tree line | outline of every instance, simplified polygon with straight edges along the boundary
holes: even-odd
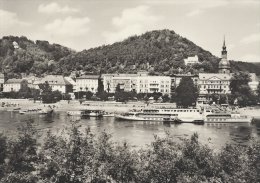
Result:
[[[247,146],[235,145],[227,144],[217,152],[208,146],[200,143],[198,134],[194,134],[188,139],[183,139],[178,144],[173,137],[166,133],[166,137],[162,138],[155,136],[153,142],[145,148],[134,148],[126,142],[115,142],[111,140],[112,135],[104,131],[99,134],[93,134],[89,128],[83,130],[78,124],[74,123],[62,134],[58,135],[49,131],[44,138],[39,135],[32,121],[27,121],[26,125],[20,127],[16,138],[10,138],[0,133],[0,183],[52,183],[104,183],[108,182],[119,183],[146,183],[150,182],[157,183],[195,183],[199,182],[212,183],[256,183],[260,181],[259,170],[260,172],[260,154],[260,142],[255,140]],[[41,142],[38,141],[39,137],[43,139]]]

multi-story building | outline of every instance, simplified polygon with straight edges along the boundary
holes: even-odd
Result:
[[[230,74],[214,73],[199,73],[199,84],[200,94],[214,94],[212,93],[221,94],[229,94],[230,92],[230,86],[229,88],[231,76]]]
[[[21,79],[8,79],[5,83],[4,85],[3,92],[17,92],[23,87],[28,86],[28,84],[27,80]]]
[[[174,89],[175,88],[179,86],[180,82],[183,77],[190,77],[193,81],[194,85],[196,85],[196,87],[199,83],[199,76],[197,74],[193,74],[187,73],[189,74],[175,74],[171,75],[171,87],[172,85]]]
[[[149,93],[160,92],[163,94],[170,94],[171,92],[171,78],[168,76],[138,76],[136,88],[137,93]]]
[[[219,73],[199,73],[199,83],[200,95],[211,94],[215,94],[213,93],[220,94],[228,94],[231,92],[230,89],[229,84],[230,86],[230,80],[232,76],[232,75],[230,72],[230,64],[227,58],[227,52],[225,44],[225,40],[224,39],[222,50],[222,57],[220,62],[219,63]]]
[[[84,91],[90,91],[94,93],[96,93],[98,89],[98,80],[100,76],[98,75],[83,75],[81,76],[76,78],[75,86],[74,90],[75,92]]]
[[[42,84],[47,82],[50,86],[52,89],[52,91],[58,90],[59,91],[62,93],[68,93],[73,91],[73,85],[68,81],[61,75],[47,75],[38,82],[34,84],[37,85]]]
[[[105,74],[101,77],[103,77],[104,90],[110,93],[115,93],[116,89],[116,88],[119,84],[121,90],[128,91],[136,91],[137,80],[138,74]]]
[[[41,80],[41,78],[34,76],[26,76],[28,77],[23,77],[24,80],[27,80],[28,86],[30,88],[39,89],[39,87],[37,83],[39,83]]]

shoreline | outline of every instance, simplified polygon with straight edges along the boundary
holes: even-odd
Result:
[[[86,101],[81,104],[78,100],[73,100],[69,101],[63,100],[56,103],[46,104],[45,104],[40,101],[35,101],[27,99],[0,99],[0,111],[5,111],[12,110],[17,108],[26,109],[36,108],[40,108],[45,109],[43,108],[51,107],[56,111],[61,112],[74,111],[83,109],[98,110],[103,110],[107,112],[119,113],[123,113],[128,112],[128,111],[133,109],[140,110],[144,108],[152,108],[171,107],[175,107],[177,106],[173,103],[150,103],[148,104],[144,102],[128,102],[126,103],[110,101]],[[260,109],[259,105],[254,107],[248,107],[238,108],[238,112],[242,115],[246,115],[252,117],[256,119],[260,119]]]

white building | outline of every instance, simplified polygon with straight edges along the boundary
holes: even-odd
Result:
[[[27,81],[29,89],[30,88],[39,89],[38,83],[39,84],[42,78],[41,78],[34,76],[29,76],[27,77],[23,77],[23,79]]]
[[[193,56],[195,57],[189,57],[185,59],[184,60],[185,65],[191,65],[199,63],[199,60],[197,55]]]
[[[171,78],[168,76],[138,76],[136,88],[137,93],[149,93],[160,92],[163,94],[170,94],[171,90]]]
[[[172,86],[176,87],[175,88],[179,86],[180,82],[183,77],[190,77],[193,81],[194,85],[198,85],[199,80],[199,76],[196,74],[192,74],[189,73],[185,74],[175,74],[171,75],[171,82]]]
[[[17,92],[21,89],[23,85],[26,86],[27,86],[27,81],[23,79],[8,79],[5,83],[4,85],[3,92],[9,92],[14,91],[12,92]]]
[[[116,89],[116,88],[119,84],[121,90],[128,91],[136,91],[136,87],[138,74],[106,74],[102,75],[103,78],[104,90],[110,93],[115,93]]]
[[[231,74],[215,73],[199,73],[199,84],[200,94],[214,94],[212,93],[220,94],[227,94],[231,93],[229,85],[230,85]]]
[[[83,75],[81,76],[76,78],[75,86],[74,90],[75,92],[84,91],[91,91],[92,93],[96,93],[98,88],[98,83],[99,75]]]
[[[45,77],[41,79],[41,81],[35,83],[35,85],[37,85],[42,84],[47,82],[50,86],[52,89],[52,91],[56,91],[57,90],[61,92],[62,93],[67,93],[72,92],[73,88],[73,85],[68,81],[61,75],[49,75],[45,76]]]
[[[259,84],[259,80],[256,75],[255,73],[250,73],[251,81],[248,83],[250,88],[251,88],[251,90],[255,92],[256,91]]]

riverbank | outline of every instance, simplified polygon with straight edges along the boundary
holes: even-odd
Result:
[[[80,102],[76,100],[70,101],[63,100],[56,103],[50,104],[44,104],[39,101],[35,101],[26,99],[0,99],[0,110],[11,110],[17,108],[25,109],[38,108],[43,108],[50,107],[54,109],[55,111],[59,111],[80,110],[84,109],[97,110],[103,110],[107,112],[119,113],[123,113],[133,109],[138,110],[140,110],[146,108],[156,108],[169,107],[173,108],[177,106],[173,103],[148,103],[148,104],[144,102],[128,102],[126,103],[110,101],[86,101],[81,104],[80,103]]]
[[[38,108],[42,108],[42,109],[51,107],[52,108],[56,111],[67,112],[65,111],[76,110],[88,109],[93,110],[103,110],[107,112],[119,113],[123,113],[133,109],[138,110],[140,110],[146,108],[160,108],[164,107],[168,108],[169,107],[173,108],[177,106],[173,103],[152,103],[146,104],[148,103],[137,101],[139,102],[128,102],[126,103],[110,101],[86,101],[81,104],[78,100],[73,100],[69,101],[63,100],[56,103],[50,104],[44,104],[40,101],[36,101],[25,99],[0,99],[0,110],[12,110],[16,108],[27,109]],[[257,107],[250,107],[238,108],[238,113],[240,111],[241,115],[246,115],[252,117],[256,119],[260,119],[260,106],[255,106]]]

